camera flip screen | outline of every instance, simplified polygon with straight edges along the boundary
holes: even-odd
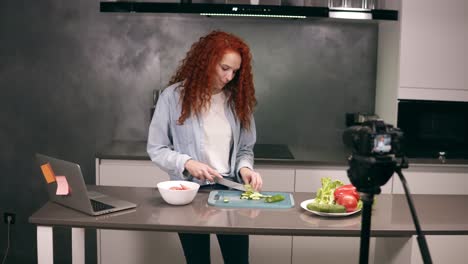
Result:
[[[372,151],[374,153],[387,153],[391,151],[391,135],[387,134],[379,134],[374,136],[374,145]]]

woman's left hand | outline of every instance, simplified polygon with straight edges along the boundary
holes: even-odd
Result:
[[[254,190],[259,191],[261,190],[263,183],[262,178],[260,174],[246,167],[244,167],[240,169],[240,174],[245,184],[250,184]]]

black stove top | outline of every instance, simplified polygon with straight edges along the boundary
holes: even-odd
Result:
[[[283,159],[292,160],[295,158],[294,157],[289,149],[287,145],[281,144],[256,144],[254,147],[254,155],[256,159]]]

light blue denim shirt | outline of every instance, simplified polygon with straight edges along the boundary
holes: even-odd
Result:
[[[208,164],[205,157],[203,126],[203,121],[201,117],[193,115],[186,119],[183,125],[178,125],[177,121],[180,116],[181,110],[180,95],[181,83],[176,83],[166,88],[159,97],[149,129],[147,151],[152,161],[163,170],[167,172],[172,180],[190,179],[205,186],[205,182],[201,182],[197,179],[188,174],[184,167],[185,163],[190,159]],[[230,174],[224,177],[229,177],[238,182],[242,182],[239,173],[240,168],[247,167],[253,170],[253,148],[256,141],[256,130],[253,115],[251,119],[250,131],[240,127],[240,123],[230,106],[226,105],[225,112],[232,130],[232,141],[230,157]]]

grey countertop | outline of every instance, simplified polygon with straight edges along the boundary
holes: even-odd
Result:
[[[295,204],[294,208],[288,209],[229,209],[207,205],[208,191],[200,191],[193,202],[187,205],[179,206],[169,205],[163,201],[156,188],[117,187],[105,186],[89,186],[89,190],[95,190],[139,204],[138,208],[96,217],[86,215],[77,211],[67,208],[49,201],[29,218],[29,222],[37,225],[79,227],[109,229],[142,230],[176,232],[220,233],[235,234],[280,235],[315,236],[360,236],[361,214],[337,218],[330,218],[318,216],[306,211],[299,206],[301,202],[315,197],[314,193],[293,193]],[[468,235],[468,202],[468,196],[458,195],[412,195],[422,229],[426,235]],[[394,237],[415,235],[415,228],[404,195],[383,194],[378,196],[372,212],[371,235],[381,237]]]
[[[292,159],[284,159],[282,154],[275,158],[275,153],[265,154],[270,148],[272,152],[278,149],[282,150],[273,146],[285,146],[287,145],[275,145],[263,144],[261,148],[257,148],[259,151],[255,153],[255,164],[282,165],[305,165],[328,166],[347,166],[347,158],[349,154],[343,149],[314,149],[297,146],[286,146],[289,150],[293,157]],[[150,160],[146,150],[146,141],[114,141],[98,150],[96,154],[96,158],[107,159],[144,160]],[[443,163],[437,159],[417,159],[409,158],[410,164],[447,165],[468,165],[468,160],[454,160],[448,159]],[[257,154],[265,155],[263,157]]]

